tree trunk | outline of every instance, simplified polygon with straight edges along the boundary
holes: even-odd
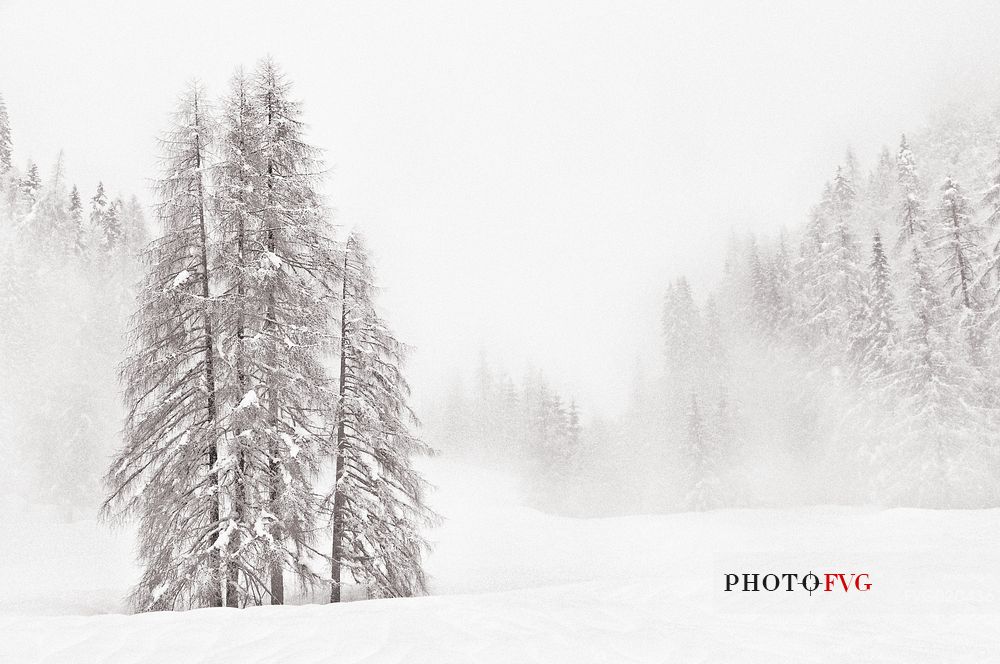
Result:
[[[204,195],[201,177],[201,136],[200,131],[196,136],[197,145],[196,164],[199,173],[197,182],[198,208],[202,278],[203,313],[205,334],[205,374],[207,397],[207,420],[209,424],[211,437],[207,452],[207,460],[210,476],[217,490],[213,497],[210,517],[211,523],[222,531],[219,478],[216,466],[218,458],[218,452],[214,432],[216,418],[214,357],[213,348],[214,340],[211,314],[209,310],[210,287],[209,282],[209,267],[207,253],[207,235],[204,205]],[[223,607],[224,595],[223,587],[228,587],[228,579],[227,564],[223,559],[221,551],[217,549],[212,553],[214,568],[223,576],[212,595],[212,606]],[[200,129],[200,119],[197,96],[194,101],[195,125]]]
[[[270,482],[269,499],[272,511],[278,518],[270,533],[279,550],[282,545],[283,536],[280,524],[281,519],[284,515],[278,507],[281,491],[281,480],[277,458],[277,442],[271,441],[270,446],[269,476]],[[282,561],[279,559],[272,562],[270,571],[271,605],[279,605],[284,603],[284,590]],[[277,427],[278,409],[273,376],[269,379],[268,399],[267,403],[272,425]],[[267,316],[265,322],[265,327],[273,326],[274,306],[274,295],[272,291],[268,297]],[[269,250],[274,251],[273,231],[269,230]],[[270,366],[275,366],[275,360],[273,351]]]
[[[267,231],[267,250],[273,254],[276,248],[275,235],[275,224],[268,213],[274,203],[273,196],[274,164],[270,160],[267,167],[268,181],[268,194],[264,220]],[[277,515],[279,523],[282,515],[276,506],[280,495],[280,481],[278,465],[275,460],[277,455],[276,443],[272,442],[269,450],[270,456],[269,469],[271,486],[269,498],[273,514]],[[270,582],[271,605],[279,605],[284,603],[284,589],[282,564],[280,560],[276,560],[271,563]],[[268,407],[273,426],[277,426],[278,408],[276,397],[274,376],[268,376]],[[275,301],[273,285],[269,291],[264,323],[265,329],[275,325]],[[272,537],[280,547],[283,537],[280,527],[277,523],[272,530]],[[273,350],[274,343],[271,339],[271,367],[276,366],[276,354]],[[273,117],[269,99],[268,125],[272,125]]]
[[[338,396],[339,400],[337,433],[336,465],[334,491],[331,585],[331,603],[341,602],[341,562],[343,555],[344,517],[344,498],[341,487],[345,470],[344,453],[346,444],[344,420],[345,416],[344,405],[347,366],[346,355],[347,346],[346,329],[348,266],[349,248],[345,248],[345,254],[342,291],[340,366]]]
[[[239,213],[237,225],[237,281],[236,287],[238,310],[236,328],[236,354],[235,361],[238,398],[242,399],[249,389],[246,369],[245,350],[246,325],[245,320],[245,297],[246,293],[245,276],[246,260],[245,256],[246,234],[244,217]],[[246,497],[244,480],[247,466],[245,450],[240,446],[236,451],[237,465],[237,473],[234,479],[232,506],[237,522],[243,522]],[[226,605],[237,609],[240,605],[240,599],[238,595],[238,571],[228,581]],[[240,537],[238,531],[232,539],[233,546],[238,548]],[[246,147],[241,138],[241,154],[245,153]],[[243,103],[242,96],[240,101],[241,107]]]

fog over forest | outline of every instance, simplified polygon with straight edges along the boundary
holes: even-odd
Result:
[[[477,365],[463,371],[443,370],[439,390],[424,395],[425,438],[443,453],[514,471],[534,505],[569,514],[618,514],[734,506],[837,502],[939,506],[990,506],[997,500],[998,444],[994,433],[997,300],[998,110],[984,105],[943,107],[919,128],[863,161],[848,146],[806,217],[772,234],[733,229],[720,253],[725,259],[712,289],[698,293],[682,273],[662,284],[663,300],[649,302],[661,318],[656,342],[633,349],[634,361],[618,368],[630,383],[623,410],[581,407],[577,395],[553,382],[541,364],[521,373],[481,352]],[[3,278],[5,390],[3,416],[7,457],[5,493],[54,506],[71,519],[95,508],[103,496],[99,479],[118,442],[122,413],[116,376],[144,268],[139,255],[159,230],[136,196],[109,196],[103,182],[86,194],[66,178],[66,155],[47,168],[30,161],[22,167],[5,153]],[[11,114],[4,108],[5,141],[14,145]]]

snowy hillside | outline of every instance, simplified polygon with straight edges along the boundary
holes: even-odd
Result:
[[[995,652],[1000,621],[1000,555],[991,541],[1000,524],[1000,510],[973,511],[873,510],[827,507],[592,519],[555,518],[518,505],[516,489],[505,477],[453,462],[434,461],[426,471],[438,486],[434,506],[450,515],[447,523],[432,534],[437,546],[427,564],[434,596],[328,605],[217,609],[138,615],[79,615],[116,612],[133,574],[127,534],[114,536],[90,523],[42,526],[19,523],[20,538],[3,541],[0,610],[0,661],[7,662],[418,662],[847,662],[984,662]],[[873,588],[868,593],[723,593],[725,572],[804,572],[869,572]],[[29,542],[34,554],[15,561],[8,549]]]

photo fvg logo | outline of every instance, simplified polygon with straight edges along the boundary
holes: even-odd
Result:
[[[872,589],[869,573],[829,573],[817,574],[810,571],[803,575],[788,573],[742,573],[725,573],[725,592],[739,591],[744,592],[775,591],[782,590],[790,592],[800,589],[807,591],[810,596],[815,592],[866,592]]]

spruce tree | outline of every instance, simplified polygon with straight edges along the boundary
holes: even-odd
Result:
[[[105,268],[108,264],[107,247],[106,243],[107,238],[103,232],[105,224],[105,218],[110,204],[106,195],[103,183],[99,181],[95,194],[90,200],[90,210],[86,232],[86,240],[84,244],[88,250],[90,260],[97,264],[98,269]]]
[[[69,206],[68,210],[70,219],[73,225],[74,233],[73,245],[75,254],[79,257],[83,256],[86,252],[87,243],[86,230],[83,214],[83,209],[81,197],[77,186],[73,184],[69,197]]]
[[[922,192],[922,187],[914,158],[905,135],[903,134],[897,156],[897,180],[900,198],[898,214],[899,232],[898,246],[902,246],[920,235],[927,229]]]
[[[940,257],[944,283],[951,288],[951,295],[957,298],[959,304],[967,313],[978,308],[977,278],[984,256],[982,248],[984,233],[974,220],[972,207],[959,184],[947,176],[941,187],[942,194],[935,240],[936,251]]]
[[[897,340],[896,335],[897,314],[889,263],[882,242],[880,233],[876,231],[873,238],[867,285],[860,320],[852,340],[851,356],[854,361],[855,375],[863,382],[877,382],[893,373]]]
[[[428,545],[418,530],[434,517],[422,501],[427,485],[413,466],[413,457],[431,450],[410,431],[416,420],[408,404],[409,389],[402,373],[405,351],[375,310],[373,273],[361,238],[355,233],[348,238],[343,263],[339,390],[334,455],[336,462],[335,485],[327,498],[332,507],[332,602],[341,601],[344,570],[365,587],[370,597],[396,597],[420,594],[426,589],[420,560]]]
[[[792,268],[793,262],[788,250],[786,230],[782,228],[779,237],[772,264],[771,296],[776,328],[783,331],[789,326],[792,313],[791,295],[790,290],[792,286]]]
[[[856,165],[847,172],[841,167],[837,168],[833,182],[832,199],[835,214],[838,220],[842,217],[850,215],[854,208],[857,196],[856,185],[856,180],[850,174],[850,170],[856,170]]]
[[[122,252],[125,235],[122,218],[122,201],[117,198],[108,202],[103,214],[99,216],[97,228],[99,245],[107,258],[113,261],[119,258]]]
[[[844,353],[844,339],[849,338],[851,323],[860,311],[864,278],[859,249],[851,228],[851,215],[854,204],[854,189],[839,169],[832,185],[826,190],[823,201],[817,210],[812,232],[818,234],[826,231],[815,248],[804,254],[807,304],[806,316],[807,326],[811,331],[809,347],[821,362],[831,366],[838,366]]]
[[[829,346],[831,338],[837,338],[842,322],[838,314],[842,312],[845,301],[839,299],[838,285],[841,275],[837,271],[836,259],[841,256],[838,240],[849,239],[849,234],[839,234],[836,221],[845,217],[839,210],[833,182],[826,182],[820,203],[812,209],[802,239],[799,254],[794,264],[793,277],[795,296],[790,299],[791,303],[794,338],[802,348],[822,354]],[[836,357],[835,353],[830,356],[831,360]]]
[[[38,193],[42,185],[42,181],[38,167],[34,162],[30,162],[25,175],[21,182],[21,191],[22,199],[27,208],[26,211],[30,211],[38,199]]]
[[[949,506],[957,503],[964,488],[956,480],[955,461],[963,456],[974,443],[977,431],[984,423],[980,399],[982,384],[963,351],[964,345],[956,342],[951,327],[949,310],[941,293],[934,267],[927,257],[925,235],[911,247],[912,280],[909,291],[908,305],[910,316],[902,341],[899,381],[896,388],[900,391],[900,416],[895,419],[896,429],[882,438],[876,456],[878,470],[877,485],[881,498],[890,503],[924,506]]]

